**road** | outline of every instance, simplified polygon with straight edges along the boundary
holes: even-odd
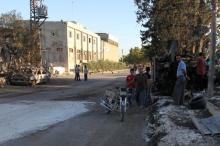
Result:
[[[88,82],[84,81],[77,82],[72,79],[72,77],[64,77],[53,79],[48,85],[39,85],[33,88],[27,87],[5,87],[0,94],[0,129],[1,133],[0,140],[0,146],[145,146],[144,135],[146,111],[140,109],[135,106],[129,109],[124,122],[120,122],[120,117],[119,113],[112,113],[109,115],[105,114],[101,107],[99,105],[99,99],[104,93],[106,89],[113,88],[116,86],[122,86],[124,83],[125,72],[120,72],[116,74],[101,74],[93,75]]]

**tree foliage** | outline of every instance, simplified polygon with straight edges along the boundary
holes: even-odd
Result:
[[[29,44],[28,43],[29,31],[24,23],[21,16],[14,10],[7,13],[1,14],[0,17],[0,50],[1,64],[6,66],[6,68],[12,68],[17,67],[23,63],[27,61],[26,58],[25,53],[27,49]]]
[[[140,48],[136,47],[132,48],[131,47],[129,54],[123,57],[123,61],[127,64],[135,64],[146,63],[146,59],[144,54],[144,50]]]
[[[167,52],[170,46],[170,42],[174,40],[178,42],[178,47],[179,51],[184,51],[184,50],[196,52],[194,51],[200,51],[206,47],[206,43],[209,41],[209,37],[207,36],[207,32],[209,32],[209,27],[211,20],[211,10],[209,1],[205,0],[144,0],[134,0],[137,7],[137,22],[142,24],[143,30],[141,30],[141,38],[144,46],[146,46],[145,49],[150,49],[150,51],[146,51],[152,55],[160,55],[165,53],[163,52]]]
[[[111,71],[116,70],[122,69],[126,68],[125,64],[121,62],[114,62],[107,60],[100,60],[96,61],[92,61],[88,63],[88,67],[90,71],[95,72]]]

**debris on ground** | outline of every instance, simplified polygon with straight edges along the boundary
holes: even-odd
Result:
[[[185,106],[183,106],[175,105],[173,101],[170,97],[159,97],[159,99],[156,104],[154,104],[146,119],[146,125],[147,123],[145,134],[145,139],[148,144],[148,145],[152,146],[156,145],[161,146],[187,146],[191,145],[200,146],[217,146],[219,141],[217,137],[211,136],[205,136],[201,134],[199,130],[195,127],[193,123],[190,115],[192,114],[196,116],[203,117],[205,117],[210,116],[207,111],[208,110],[190,110]]]

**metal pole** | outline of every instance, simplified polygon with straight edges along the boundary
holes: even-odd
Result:
[[[208,97],[209,97],[213,96],[214,92],[214,83],[215,67],[215,58],[216,42],[216,0],[212,0],[212,13],[211,30],[211,45],[209,57],[210,57],[210,62],[211,62],[209,67],[208,78],[208,92],[207,90]]]
[[[122,51],[122,63],[124,61],[123,56],[124,58],[123,53],[123,48]]]

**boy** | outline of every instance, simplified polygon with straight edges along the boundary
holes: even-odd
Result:
[[[130,105],[132,105],[131,98],[133,97],[135,86],[135,74],[134,76],[135,72],[133,68],[131,70],[130,68],[130,73],[126,78],[126,84],[128,91],[130,95],[128,98],[128,101]]]

